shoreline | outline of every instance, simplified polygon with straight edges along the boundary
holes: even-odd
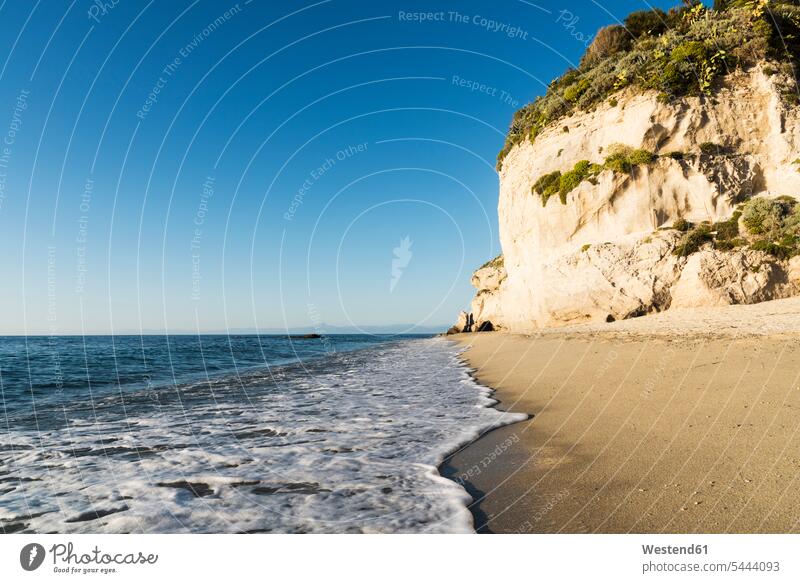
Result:
[[[579,533],[800,532],[800,503],[793,494],[800,482],[800,330],[800,310],[787,314],[798,302],[781,300],[764,304],[703,310],[715,318],[738,317],[731,333],[708,330],[706,334],[669,332],[669,320],[678,327],[682,318],[697,318],[696,310],[602,326],[603,330],[555,329],[529,336],[504,333],[461,334],[448,337],[468,348],[461,354],[478,383],[490,388],[498,410],[527,413],[531,418],[489,431],[447,457],[439,467],[440,474],[462,485],[474,499],[470,507],[477,532],[513,533]]]

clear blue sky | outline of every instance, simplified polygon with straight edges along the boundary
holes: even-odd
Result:
[[[158,330],[181,331],[338,325],[449,324],[471,300],[470,274],[477,266],[499,253],[495,158],[514,110],[544,91],[547,82],[577,62],[597,27],[617,21],[633,10],[676,3],[627,0],[564,3],[547,1],[270,2],[89,0],[7,0],[0,6],[0,238],[3,265],[0,292],[0,333],[59,333]],[[444,13],[421,23],[411,14]],[[572,19],[561,12],[571,4]]]

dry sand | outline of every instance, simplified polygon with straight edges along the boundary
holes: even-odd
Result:
[[[446,476],[463,479],[476,500],[473,510],[479,530],[494,532],[800,532],[800,330],[800,298],[753,305],[678,311],[611,324],[574,326],[525,336],[490,332],[452,337],[470,347],[464,354],[481,383],[496,389],[500,408],[534,415],[531,420],[495,430],[452,456],[441,469]]]

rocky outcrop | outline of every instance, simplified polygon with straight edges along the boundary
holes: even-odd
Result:
[[[503,308],[501,300],[501,288],[507,277],[502,255],[479,268],[473,275],[471,283],[478,291],[471,304],[471,314],[473,318],[475,331],[495,330],[502,329],[505,325],[503,314]]]
[[[467,333],[472,331],[473,323],[473,319],[472,314],[465,311],[461,311],[458,316],[456,323],[447,332],[447,334]]]
[[[754,251],[721,252],[712,250],[703,250],[691,256],[687,260],[679,278],[671,290],[673,307],[688,308],[737,304],[748,304],[788,297],[797,294],[800,287],[796,274],[790,275],[792,268],[789,262],[778,261],[762,252]]]
[[[611,321],[633,317],[669,308],[670,302],[670,288],[680,274],[681,261],[671,253],[678,238],[677,234],[670,232],[646,238],[629,237],[613,243],[605,242],[552,258],[540,270],[541,283],[549,292],[540,303],[542,313],[547,315],[547,324],[597,320]]]
[[[473,330],[490,321],[494,328],[522,331],[588,320],[611,321],[679,307],[692,307],[757,302],[797,294],[800,266],[753,250],[717,251],[707,247],[685,258],[673,253],[682,234],[670,228],[677,219],[714,223],[730,218],[738,204],[752,196],[800,195],[800,171],[795,162],[800,154],[800,126],[796,109],[785,105],[775,78],[759,67],[747,73],[732,74],[714,97],[689,97],[673,103],[663,103],[655,93],[624,92],[590,112],[577,113],[513,148],[505,157],[500,174],[499,223],[503,258],[477,270],[471,282],[479,290],[472,303]],[[531,190],[539,177],[555,171],[567,172],[581,159],[600,164],[609,148],[619,143],[658,154],[654,162],[634,167],[630,173],[601,170],[593,180],[584,181],[566,195],[563,205],[555,195],[545,202]]]

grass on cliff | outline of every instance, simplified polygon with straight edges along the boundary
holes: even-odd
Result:
[[[559,170],[541,176],[537,179],[532,187],[531,192],[537,194],[541,197],[543,206],[545,206],[551,196],[558,194],[562,205],[567,203],[567,195],[585,181],[596,183],[596,178],[605,169],[620,173],[630,173],[636,166],[649,164],[655,161],[657,156],[651,152],[641,149],[636,149],[620,144],[615,144],[609,147],[609,153],[602,165],[583,160],[576,163],[572,169],[562,174]]]
[[[577,111],[588,111],[625,87],[658,91],[662,100],[670,101],[693,95],[712,95],[722,77],[735,70],[746,69],[763,60],[774,61],[793,78],[794,66],[800,54],[800,0],[716,0],[714,10],[688,0],[683,5],[665,12],[658,9],[633,13],[625,19],[624,26],[613,25],[600,30],[576,69],[571,69],[550,83],[545,95],[539,97],[514,114],[504,146],[498,156],[498,171],[508,151],[526,139],[533,141],[540,132],[560,119]],[[797,101],[797,87],[784,87],[785,98]]]
[[[504,268],[504,256],[501,254],[496,257],[486,262],[478,268],[479,270],[484,268],[491,267],[497,269]]]
[[[706,222],[694,226],[681,218],[672,227],[684,233],[673,253],[684,258],[697,251],[706,243],[711,243],[715,249],[727,251],[746,246],[753,250],[762,251],[780,259],[787,259],[800,254],[800,205],[795,198],[783,196],[775,199],[755,198],[747,201],[738,207],[730,219],[712,224]],[[740,223],[744,228],[744,232],[740,232]]]

